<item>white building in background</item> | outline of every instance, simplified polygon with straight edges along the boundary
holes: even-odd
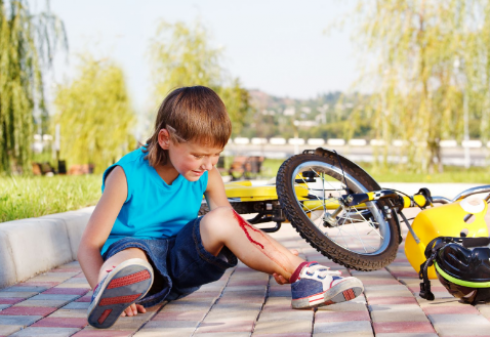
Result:
[[[234,140],[234,144],[241,145],[246,145],[250,143],[250,142],[249,138],[240,137],[236,137]]]
[[[268,143],[267,139],[265,138],[252,138],[251,141],[252,144],[255,145],[264,145]]]
[[[321,138],[311,138],[307,140],[307,144],[309,145],[316,146],[323,146],[325,144],[325,140]]]
[[[327,144],[330,146],[344,146],[346,142],[345,141],[344,139],[340,139],[330,138],[332,139],[328,139]]]
[[[385,145],[385,141],[381,139],[373,139],[370,141],[370,145],[373,146],[383,146]]]
[[[457,147],[457,141],[455,140],[441,140],[439,143],[440,147],[445,148],[453,148]]]
[[[364,139],[351,139],[348,141],[348,145],[351,146],[358,146],[360,147],[365,146],[367,145],[367,141]]]
[[[288,144],[291,145],[303,145],[305,144],[305,140],[302,138],[292,138],[288,139]]]
[[[465,148],[481,148],[482,146],[482,142],[479,140],[463,140],[462,143],[462,147]]]
[[[286,143],[286,139],[284,138],[280,138],[276,137],[274,138],[270,138],[269,140],[269,144],[274,145],[285,145]]]

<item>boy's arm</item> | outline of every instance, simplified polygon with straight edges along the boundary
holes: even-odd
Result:
[[[226,207],[231,207],[226,195],[224,184],[220,174],[219,173],[218,169],[214,167],[212,170],[208,171],[208,180],[207,187],[205,193],[206,200],[209,206],[210,210],[216,209],[216,208],[225,206]]]
[[[116,166],[106,178],[105,189],[90,218],[83,234],[77,256],[83,271],[89,284],[93,288],[98,284],[98,280],[100,269],[103,263],[100,251],[111,231],[114,223],[127,197],[127,183],[125,173],[121,167]]]

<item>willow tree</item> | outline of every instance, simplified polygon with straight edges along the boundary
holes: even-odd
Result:
[[[47,131],[48,115],[44,101],[43,78],[43,72],[50,64],[55,50],[60,42],[66,47],[66,37],[62,22],[48,11],[37,15],[32,15],[29,10],[28,2],[20,0],[0,1],[0,172],[10,172],[13,165],[28,171],[34,131],[38,132]],[[36,124],[39,130],[34,130]]]
[[[358,35],[367,72],[364,76],[364,87],[372,91],[371,100],[362,108],[372,113],[367,115],[377,127],[376,136],[383,139],[389,145],[394,138],[403,139],[406,145],[402,151],[407,156],[409,168],[416,171],[432,171],[437,162],[442,170],[439,140],[447,138],[461,138],[464,132],[464,116],[475,117],[478,98],[482,93],[488,93],[488,76],[484,80],[479,72],[488,68],[488,53],[482,53],[483,42],[484,30],[487,23],[488,4],[486,0],[413,0],[409,1],[389,0],[359,0],[357,10],[361,23]],[[488,109],[484,111],[479,109],[480,116],[488,118]],[[482,9],[486,9],[485,16],[481,15]]]
[[[242,87],[239,80],[230,76],[222,65],[222,50],[211,45],[209,34],[201,23],[197,21],[191,26],[181,22],[171,24],[162,21],[159,26],[150,44],[149,53],[152,64],[152,76],[154,88],[155,105],[160,104],[163,98],[172,90],[178,87],[185,86],[201,85],[209,87],[216,91],[224,101],[233,124],[233,133],[238,135],[241,130],[246,114],[251,110],[249,92]]]
[[[60,149],[60,157],[67,160],[69,166],[75,164],[95,164],[95,172],[102,172],[105,168],[130,150],[135,148],[135,140],[132,134],[135,118],[128,95],[123,72],[115,63],[107,59],[99,60],[87,56],[82,58],[76,78],[70,83],[58,87],[54,103],[56,109],[55,122],[59,123],[61,136]]]

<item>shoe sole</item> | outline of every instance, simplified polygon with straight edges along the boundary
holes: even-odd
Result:
[[[311,308],[320,306],[324,306],[347,301],[351,300],[355,298],[361,294],[364,290],[363,286],[361,281],[355,278],[348,278],[339,283],[330,289],[326,290],[325,292],[316,294],[311,296],[298,299],[292,300],[292,307],[296,309]]]
[[[100,289],[88,309],[88,323],[95,328],[106,329],[112,326],[117,320],[127,307],[144,297],[151,287],[153,282],[153,271],[151,265],[145,261],[140,259],[130,259],[120,264],[113,270],[108,275],[101,284],[99,284]]]

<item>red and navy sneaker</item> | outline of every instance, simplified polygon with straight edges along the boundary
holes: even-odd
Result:
[[[151,287],[153,282],[153,269],[149,263],[139,258],[134,258],[123,262],[110,271],[102,281],[95,287],[91,303],[88,309],[88,323],[95,328],[104,329],[111,327],[117,320],[127,307],[144,297]]]
[[[364,290],[362,282],[358,279],[354,277],[350,277],[342,278],[340,271],[330,271],[328,267],[323,266],[314,262],[302,268],[298,280],[291,284],[292,298],[292,307],[297,309],[314,307],[333,304],[351,300],[360,295]]]

